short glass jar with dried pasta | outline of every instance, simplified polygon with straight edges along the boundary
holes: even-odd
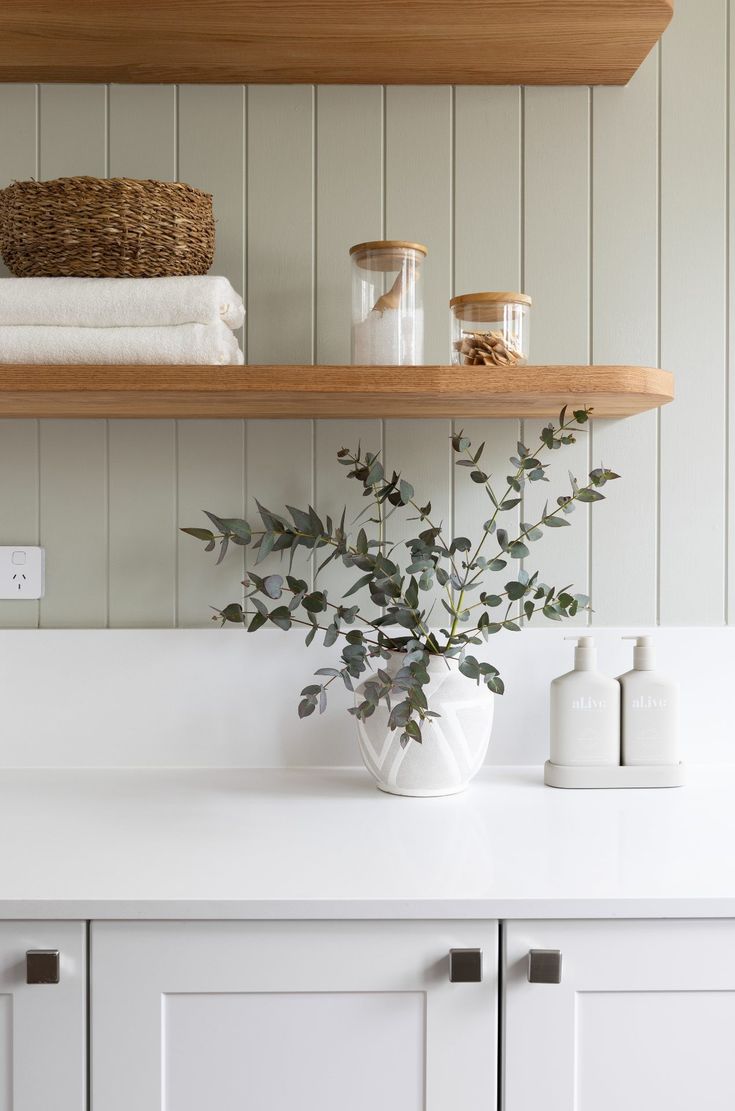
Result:
[[[524,294],[511,292],[480,292],[454,297],[450,302],[453,318],[453,363],[466,366],[488,366],[506,368],[525,365],[528,361],[529,317],[531,298]]]

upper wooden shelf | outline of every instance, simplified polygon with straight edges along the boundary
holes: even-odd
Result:
[[[367,417],[434,418],[556,417],[564,404],[574,408],[592,406],[594,417],[628,417],[674,400],[673,375],[660,369],[624,366],[528,366],[512,370],[446,366],[404,367],[292,366],[221,367],[217,366],[113,366],[109,367],[0,365],[0,417],[151,418],[344,418]]]
[[[0,6],[0,80],[24,82],[58,81],[73,82],[309,83],[614,85],[627,83],[661,35],[672,16],[672,0],[299,0],[155,0],[6,0]]]

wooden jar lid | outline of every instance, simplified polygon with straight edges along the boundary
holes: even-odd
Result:
[[[425,257],[429,252],[426,246],[416,242],[392,240],[370,241],[357,244],[350,248],[349,253],[362,269],[385,272],[389,271],[400,270],[404,263],[407,251],[413,251]]]
[[[477,303],[487,304],[492,303],[517,303],[531,305],[532,301],[531,297],[522,293],[504,292],[483,292],[461,295],[454,297],[450,300],[450,307],[458,306]]]

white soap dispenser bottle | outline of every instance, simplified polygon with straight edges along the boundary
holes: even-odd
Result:
[[[624,765],[674,765],[680,762],[678,719],[679,685],[655,669],[653,642],[651,636],[623,637],[634,642],[634,668],[620,677],[622,692],[622,761]]]
[[[576,641],[574,670],[553,680],[551,686],[550,713],[550,759],[553,764],[568,766],[581,766],[620,765],[620,688],[617,681],[597,671],[596,651],[591,636],[564,638]]]

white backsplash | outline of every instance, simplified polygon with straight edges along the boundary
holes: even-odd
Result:
[[[298,695],[317,667],[335,663],[334,649],[304,648],[301,637],[273,631],[250,636],[240,630],[0,630],[0,670],[3,708],[0,767],[70,767],[191,766],[226,767],[350,765],[359,763],[353,723],[346,713],[348,694],[336,689],[326,714],[299,721],[296,714]],[[681,682],[683,756],[690,763],[735,761],[732,702],[735,670],[735,628],[670,628],[652,629],[594,629],[601,669],[614,676],[631,667],[631,647],[619,639],[626,632],[650,632],[655,636],[659,667]],[[501,669],[508,693],[497,700],[496,719],[488,759],[493,764],[540,764],[548,755],[548,691],[550,679],[572,667],[573,647],[562,639],[574,629],[537,629],[496,637],[484,653]]]

